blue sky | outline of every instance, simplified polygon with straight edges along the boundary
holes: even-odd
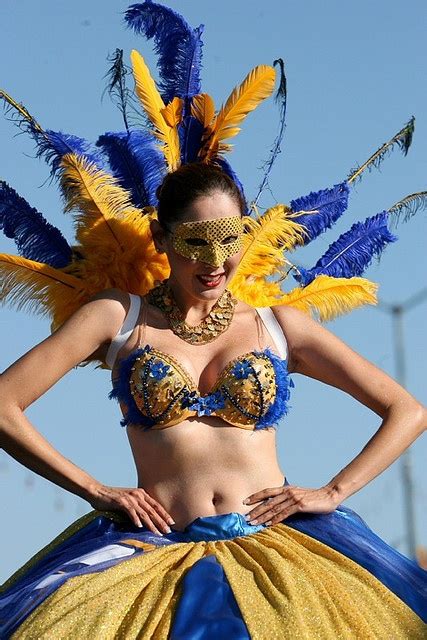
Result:
[[[284,202],[342,181],[354,165],[361,163],[405,124],[412,114],[417,117],[414,142],[406,158],[396,151],[352,190],[349,208],[336,228],[290,258],[310,267],[337,236],[354,222],[386,209],[405,195],[427,188],[425,33],[427,7],[423,0],[407,3],[363,0],[354,5],[331,0],[327,2],[276,0],[264,3],[240,0],[213,3],[179,0],[168,3],[194,26],[205,23],[202,86],[220,104],[253,66],[282,57],[286,65],[289,95],[285,140],[270,180],[272,194],[263,196],[261,206]],[[103,94],[107,55],[120,46],[128,54],[133,47],[140,50],[154,73],[155,61],[151,44],[125,30],[121,16],[127,5],[120,2],[46,0],[42,2],[3,0],[0,6],[0,61],[0,86],[23,103],[45,128],[58,129],[94,140],[101,132],[123,129],[120,113]],[[29,418],[59,450],[98,479],[110,485],[132,486],[136,476],[125,434],[119,426],[118,408],[108,400],[109,374],[89,367],[72,371],[28,411]],[[296,375],[291,411],[278,430],[278,448],[281,467],[291,483],[306,486],[322,486],[358,453],[380,424],[379,418],[345,394],[318,382]],[[0,582],[75,518],[90,509],[86,503],[31,474],[0,451],[0,493],[6,525],[0,529],[0,547],[7,550],[0,562]],[[0,175],[72,240],[71,220],[64,214],[56,185],[49,182],[47,165],[34,158],[34,145],[24,134],[20,136],[12,123],[0,118]],[[380,284],[379,297],[390,304],[404,301],[427,285],[426,264],[427,212],[420,212],[408,223],[397,228],[398,239],[364,275]],[[405,553],[401,466],[399,461],[346,502],[382,537]],[[253,197],[262,175],[260,170],[279,126],[277,108],[271,98],[246,119],[229,159],[244,184],[249,198]],[[326,325],[340,338],[391,375],[396,375],[390,317],[373,308],[363,308]],[[427,305],[426,301],[404,315],[404,327],[408,389],[426,404],[427,344],[426,331]],[[13,310],[1,309],[0,365],[2,369],[49,333],[48,320]],[[427,442],[424,436],[411,449],[416,502],[418,542],[427,547]],[[0,252],[14,252],[14,244],[0,237]]]

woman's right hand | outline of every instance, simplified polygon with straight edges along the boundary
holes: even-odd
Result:
[[[92,507],[97,510],[118,511],[124,512],[137,527],[145,526],[154,533],[162,535],[162,533],[170,533],[170,529],[169,524],[175,524],[174,520],[163,507],[142,488],[130,488],[112,487],[101,485],[97,487],[95,495],[88,500]]]

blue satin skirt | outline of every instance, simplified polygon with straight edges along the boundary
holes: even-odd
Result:
[[[323,638],[371,638],[389,640],[399,638],[427,638],[427,572],[381,540],[354,511],[341,505],[333,513],[293,515],[278,525],[249,525],[242,514],[236,512],[197,518],[181,532],[175,531],[162,536],[130,525],[116,514],[93,512],[79,519],[7,581],[0,593],[0,638],[79,638],[106,640],[110,638],[151,638],[179,640],[217,640]]]

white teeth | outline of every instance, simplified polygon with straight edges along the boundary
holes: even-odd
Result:
[[[222,274],[221,274],[217,276],[206,276],[200,275],[199,278],[205,282],[217,282],[222,276]]]
[[[223,274],[214,277],[210,276],[204,276],[202,275],[198,276],[200,281],[206,286],[211,287],[217,286],[220,282]]]

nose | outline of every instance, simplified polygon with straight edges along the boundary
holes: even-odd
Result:
[[[206,248],[205,255],[203,261],[212,266],[217,267],[222,266],[224,262],[224,258],[223,253],[220,247],[214,244]]]

